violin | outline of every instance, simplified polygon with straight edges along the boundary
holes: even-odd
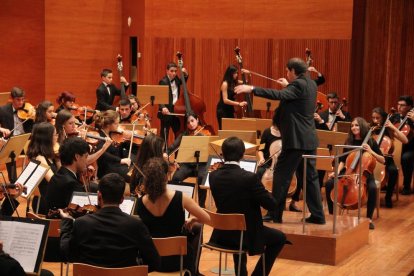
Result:
[[[216,170],[220,168],[224,165],[224,162],[222,161],[218,162],[216,162],[209,166],[208,171],[209,172],[215,171]]]
[[[24,121],[29,120],[33,120],[35,119],[36,111],[34,106],[27,102],[25,102],[23,106],[19,109],[17,110],[17,114],[18,118]]]
[[[90,204],[87,204],[81,207],[77,204],[71,203],[67,207],[62,210],[66,213],[67,213],[75,219],[83,216],[87,214],[92,214],[98,211],[99,210],[99,206],[94,205]],[[50,209],[47,214],[46,218],[51,219],[60,219],[61,217],[58,209]]]
[[[360,185],[362,186],[361,191],[361,202],[365,201],[367,197],[366,190],[367,174],[373,174],[376,165],[376,161],[375,157],[368,152],[364,151],[361,156],[360,151],[354,151],[347,156],[346,163],[346,171],[337,183],[338,187],[338,196],[337,201],[341,208],[352,209],[357,209],[358,205],[359,191]],[[372,132],[376,127],[370,129],[368,133],[364,139],[362,145],[368,142],[371,137]],[[362,162],[361,166],[362,168],[362,179],[359,179],[360,167],[359,162]],[[333,189],[330,195],[332,200],[334,201],[334,191]]]
[[[204,126],[199,125],[196,129],[189,131],[189,136],[210,136],[212,135],[210,131],[207,128],[206,130],[206,126]]]
[[[3,184],[5,185],[0,185],[0,200],[3,200],[6,195],[8,195],[14,198],[20,195],[22,192],[27,193],[27,188],[26,186],[22,186],[23,188],[24,189],[20,190],[20,186],[15,184]]]
[[[74,103],[73,105],[69,107],[69,109],[74,116],[79,118],[82,121],[92,118],[97,112],[98,111],[93,109],[89,106],[85,106],[81,107],[77,104]]]
[[[119,129],[121,130],[111,131],[110,134],[110,138],[118,144],[123,143],[121,142],[127,141],[131,138],[132,132],[133,131]],[[145,135],[144,131],[136,130],[135,130],[133,134],[133,143],[137,145],[140,145],[145,137]]]

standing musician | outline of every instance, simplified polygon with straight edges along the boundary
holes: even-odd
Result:
[[[330,92],[332,93],[327,94],[328,105],[328,109],[319,113],[314,113],[314,117],[316,124],[316,129],[328,130],[332,129],[332,124],[334,124],[338,121],[345,121],[350,122],[352,118],[348,112],[339,109],[340,104],[338,95],[334,92]]]
[[[98,177],[100,178],[109,173],[117,173],[121,175],[127,182],[130,182],[130,177],[127,175],[132,161],[128,158],[122,158],[122,152],[120,148],[112,144],[108,146],[105,152],[101,155],[97,161],[98,165]],[[95,124],[98,130],[101,137],[110,137],[111,133],[118,131],[119,123],[119,116],[117,112],[113,110],[107,110],[96,115]],[[104,147],[105,141],[100,141],[97,146],[98,151],[103,147]]]
[[[54,108],[53,104],[49,101],[44,101],[40,103],[37,105],[36,110],[35,124],[42,122],[48,122],[52,124],[53,126],[55,123],[55,119],[57,114],[54,112]]]
[[[58,113],[62,110],[65,109],[69,111],[70,111],[75,102],[76,97],[75,97],[73,93],[68,91],[63,91],[58,97],[56,100],[59,106],[58,107],[56,110],[56,113]]]
[[[101,78],[102,82],[101,83],[96,90],[97,103],[95,109],[100,111],[113,110],[117,110],[113,105],[115,95],[121,96],[121,89],[119,89],[112,83],[113,79],[113,74],[111,69],[103,69],[101,73]],[[128,89],[129,84],[123,75],[120,78],[121,85],[125,85],[125,89]]]
[[[277,206],[276,210],[264,218],[281,224],[288,191],[294,172],[296,171],[298,180],[303,179],[303,163],[302,155],[305,154],[315,155],[318,144],[313,116],[316,99],[316,83],[306,76],[307,66],[305,62],[299,58],[291,58],[286,65],[287,79],[283,78],[278,79],[278,83],[286,88],[279,90],[269,89],[245,85],[236,86],[235,90],[236,94],[243,93],[253,93],[258,96],[281,101],[276,114],[277,118],[276,121],[281,133],[283,147],[274,171],[272,194],[276,198]],[[307,159],[307,179],[308,195],[306,199],[311,215],[310,217],[306,218],[306,222],[320,224],[325,224],[325,218],[322,205],[315,159]]]
[[[196,163],[183,163],[177,164],[177,169],[173,176],[172,181],[175,182],[179,182],[183,181],[188,177],[197,175],[197,183],[199,186],[207,172],[206,167],[206,162],[198,163],[198,172]],[[172,145],[168,149],[168,153],[176,150],[180,147],[181,141],[183,136],[195,136],[193,135],[202,136],[212,136],[209,130],[203,128],[200,124],[198,116],[193,113],[188,115],[187,120],[187,126],[186,130],[177,137]],[[199,189],[199,203],[202,208],[205,208],[206,191],[202,189]]]
[[[406,95],[399,97],[398,102],[397,108],[398,114],[396,114],[391,118],[391,122],[400,124],[406,117],[407,119],[405,124],[407,129],[408,143],[402,146],[401,160],[401,164],[404,178],[403,183],[403,188],[401,192],[402,195],[408,195],[412,193],[411,184],[414,167],[414,137],[413,133],[414,129],[414,119],[413,100],[412,96]]]
[[[238,80],[238,69],[233,65],[229,65],[224,74],[222,82],[220,89],[220,99],[217,105],[217,114],[216,112],[219,128],[222,129],[222,118],[235,118],[234,113],[235,111],[234,106],[245,107],[248,103],[245,101],[238,102],[235,99],[234,87],[238,85],[244,83],[240,80]]]
[[[396,184],[398,180],[398,170],[395,164],[392,154],[391,149],[393,149],[393,142],[394,138],[402,142],[402,144],[407,144],[408,140],[406,136],[393,125],[387,117],[387,113],[380,107],[377,107],[372,110],[372,124],[378,126],[385,127],[384,132],[382,140],[378,142],[378,137],[376,140],[385,158],[385,164],[386,174],[388,177],[388,182],[386,186],[386,190],[385,203],[387,208],[392,208],[392,195]],[[388,138],[388,143],[392,144],[389,152],[384,152],[382,144],[386,145],[385,144],[385,138]],[[379,133],[383,130],[378,128],[374,130],[374,134],[378,136],[382,133]]]
[[[52,177],[49,183],[46,195],[46,200],[48,209],[59,208],[64,208],[69,205],[73,192],[76,191],[82,192],[86,190],[83,185],[79,180],[77,175],[86,171],[89,146],[84,140],[78,137],[72,137],[65,140],[59,149],[60,160],[62,165]]]
[[[311,66],[309,66],[307,70],[310,72],[313,72],[317,74],[317,78],[315,79],[314,80],[317,85],[318,86],[319,86],[325,83],[325,78],[323,74],[318,71],[315,67]]]
[[[376,141],[371,137],[366,144],[362,144],[368,133],[370,128],[368,123],[362,117],[356,117],[351,123],[351,128],[348,134],[347,140],[345,141],[345,145],[360,146],[362,145],[363,150],[371,154],[376,160],[382,164],[386,162]],[[369,228],[374,229],[375,227],[372,220],[377,198],[377,190],[375,180],[373,175],[366,171],[362,173],[367,177],[366,184],[368,197],[367,208],[367,216],[370,220]],[[325,185],[326,196],[329,212],[331,214],[333,214],[333,201],[331,198],[331,192],[334,187],[334,172],[329,174],[329,178]],[[344,173],[347,156],[344,156],[339,159],[338,174],[340,175]],[[344,149],[344,152],[349,151],[349,149]]]
[[[182,84],[181,79],[177,75],[177,64],[173,62],[167,63],[166,71],[166,75],[159,81],[159,85],[169,85],[169,104],[165,105],[161,104],[159,106],[158,117],[161,121],[161,127],[160,136],[168,138],[169,130],[171,127],[175,135],[180,129],[180,122],[178,117],[169,115],[170,113],[174,113],[174,106],[180,96],[180,88]],[[182,68],[185,80],[187,81],[189,76],[186,68]]]

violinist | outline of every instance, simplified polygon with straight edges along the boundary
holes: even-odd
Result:
[[[411,185],[413,172],[414,168],[414,137],[413,133],[414,127],[414,119],[413,100],[412,96],[405,95],[399,97],[398,102],[397,109],[398,113],[391,117],[391,121],[395,124],[398,124],[398,128],[400,128],[400,124],[406,117],[406,122],[404,127],[406,130],[408,140],[408,144],[403,144],[402,148],[401,157],[401,164],[404,178],[403,183],[403,188],[401,192],[402,195],[408,195],[412,193]]]
[[[216,113],[219,127],[219,129],[222,129],[222,118],[235,118],[234,113],[235,111],[234,106],[245,107],[248,103],[245,101],[238,102],[235,99],[234,87],[238,85],[244,83],[240,80],[238,80],[238,69],[233,65],[229,65],[224,74],[222,82],[220,89],[220,99],[217,105],[217,109]],[[247,72],[247,70],[243,70]]]
[[[61,93],[56,100],[59,106],[58,107],[56,110],[56,113],[58,113],[62,110],[65,109],[69,111],[70,111],[73,106],[75,102],[76,96],[75,98],[74,94],[68,91],[65,91]]]
[[[375,140],[371,137],[366,144],[363,144],[362,143],[364,139],[369,132],[370,128],[368,123],[364,119],[360,117],[356,117],[351,123],[351,128],[348,134],[348,138],[345,142],[346,145],[359,146],[363,146],[363,150],[371,154],[379,163],[383,164],[385,163],[385,159],[378,145]],[[375,180],[373,175],[366,171],[362,173],[367,176],[366,185],[368,198],[367,207],[367,216],[370,220],[369,228],[374,229],[375,227],[372,221],[373,213],[376,205],[377,195],[377,190]],[[331,198],[331,192],[334,186],[334,174],[333,172],[329,174],[329,178],[325,185],[326,196],[329,212],[331,214],[333,214],[333,202]],[[347,156],[340,157],[340,162],[338,168],[338,174],[341,175],[345,172],[345,167]],[[348,149],[344,149],[344,152],[350,150]]]
[[[60,166],[60,162],[57,157],[54,151],[54,144],[58,143],[57,138],[58,136],[54,127],[54,126],[49,123],[45,122],[40,123],[35,125],[32,134],[30,142],[28,147],[27,156],[30,160],[35,160],[43,165],[50,167],[44,178],[38,187],[41,196],[40,200],[38,213],[46,215],[48,210],[46,200],[46,196],[49,183],[54,174]],[[37,210],[37,203],[40,199],[37,197],[35,197],[32,202],[32,206],[33,210]]]
[[[87,161],[89,149],[89,145],[82,139],[78,137],[70,137],[63,142],[59,149],[59,153],[61,164],[62,165],[52,177],[49,183],[46,195],[47,209],[64,208],[69,205],[73,192],[76,191],[82,192],[86,190],[83,185],[79,180],[77,175],[85,172],[87,165]]]
[[[121,175],[128,182],[130,182],[130,177],[127,175],[131,164],[131,159],[127,158],[122,158],[122,151],[119,146],[111,144],[99,158],[97,161],[98,165],[98,177],[100,178],[109,173],[115,172]],[[104,137],[110,137],[111,132],[117,132],[119,125],[119,116],[117,112],[113,110],[107,110],[96,115],[95,122],[96,127],[99,131],[99,136]],[[100,141],[97,146],[97,149],[100,150],[104,146],[104,142]]]
[[[123,124],[130,124],[131,122],[132,111],[131,106],[131,102],[127,99],[121,99],[119,102],[119,106],[118,110],[120,117],[120,123]]]
[[[175,182],[179,182],[183,181],[188,177],[198,175],[197,182],[200,185],[207,172],[207,166],[206,162],[202,162],[198,164],[198,172],[196,171],[197,165],[196,163],[180,163],[176,171],[173,176],[172,181]],[[204,129],[200,124],[198,116],[193,113],[188,115],[186,123],[187,125],[186,130],[177,137],[172,145],[168,148],[168,152],[172,152],[180,147],[181,141],[183,136],[191,136],[195,135],[202,136],[210,136],[211,134],[209,131]],[[201,207],[205,208],[206,191],[202,189],[199,189],[199,203]]]
[[[103,69],[101,73],[101,83],[96,90],[97,103],[95,109],[101,111],[112,110],[116,110],[116,107],[113,106],[114,98],[116,96],[121,96],[121,89],[117,88],[113,83],[113,74],[111,69]],[[120,76],[121,85],[125,85],[125,89],[128,89],[129,85],[124,76]]]
[[[131,105],[131,111],[132,113],[136,112],[139,108],[140,105],[136,96],[132,94],[128,95],[128,97],[129,100]]]
[[[171,127],[175,135],[180,129],[180,122],[178,117],[169,115],[170,113],[174,113],[174,106],[180,96],[180,88],[182,84],[181,80],[177,74],[177,69],[178,67],[176,63],[172,62],[167,64],[166,71],[166,75],[159,81],[159,85],[169,85],[169,102],[167,105],[161,104],[159,106],[158,117],[161,121],[161,125],[160,136],[168,138],[169,130]],[[181,68],[185,78],[186,82],[189,76],[187,71],[185,68]]]
[[[338,95],[334,92],[330,92],[332,93],[327,94],[328,105],[328,109],[319,113],[314,113],[314,117],[316,124],[316,129],[328,130],[332,129],[332,124],[334,124],[338,121],[345,121],[350,122],[352,118],[349,113],[339,108],[340,104]]]
[[[58,140],[59,144],[62,144],[65,139],[70,136],[78,136],[79,133],[76,126],[76,119],[69,110],[64,109],[59,112],[58,113],[56,117],[56,121],[55,125],[58,136]]]
[[[387,113],[380,107],[377,107],[372,110],[372,125],[380,126],[385,127],[382,139],[379,144],[381,150],[385,158],[385,165],[386,173],[388,176],[388,182],[386,185],[386,191],[385,202],[387,208],[392,208],[392,200],[391,200],[395,185],[398,180],[398,170],[396,166],[392,155],[393,143],[394,138],[402,142],[402,144],[407,144],[408,140],[406,136],[393,125],[387,117]],[[376,140],[378,143],[378,136],[382,130],[381,128],[376,128],[373,133],[373,134],[377,136]],[[384,153],[387,149],[388,146],[388,151]]]
[[[35,124],[37,123],[44,122],[48,122],[52,124],[53,126],[55,123],[55,119],[57,114],[54,112],[54,108],[53,104],[49,101],[44,101],[40,103],[39,103],[36,109],[36,113]]]
[[[23,190],[23,185],[19,183],[16,183],[14,188],[12,189],[13,193],[9,192],[6,186],[6,191],[4,191],[4,187],[1,183],[0,188],[0,219],[2,215],[3,216],[12,216],[15,210],[19,204],[19,201],[16,199],[22,194]]]
[[[139,265],[148,265],[149,271],[158,269],[160,262],[160,258],[147,228],[139,218],[131,216],[122,212],[119,206],[124,200],[125,180],[119,175],[115,173],[110,173],[101,178],[99,183],[98,200],[100,208],[96,213],[83,216],[75,220],[60,208],[60,213],[63,218],[61,222],[61,238],[60,245],[61,251],[70,262],[79,262],[97,266],[110,267],[123,267]]]

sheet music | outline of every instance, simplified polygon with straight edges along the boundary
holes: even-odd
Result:
[[[176,191],[180,191],[187,196],[191,198],[193,198],[194,188],[194,186],[181,185],[177,184],[167,184],[167,187],[172,190]],[[185,216],[187,219],[190,215],[190,214],[186,209],[185,211]]]
[[[33,191],[43,178],[48,170],[49,170],[49,167],[45,167],[38,164],[34,162],[30,162],[23,172],[21,174],[17,180],[16,182],[22,184],[27,187],[27,191],[26,193],[22,193],[22,197],[27,198],[27,196],[31,195]]]
[[[29,162],[29,163],[20,175],[16,182],[19,183],[23,185],[25,185],[25,184],[32,173],[36,168],[39,165],[33,162]]]
[[[133,199],[125,198],[124,197],[124,201],[120,204],[119,208],[122,209],[120,210],[127,214],[132,214],[133,209],[135,202]]]
[[[34,272],[37,258],[39,253],[42,237],[45,227],[43,224],[35,224],[12,221],[0,221],[0,236],[3,241],[3,250],[18,261],[23,268],[25,272]]]
[[[240,163],[240,167],[245,170],[250,172],[255,173],[257,163],[254,161],[245,161],[241,160]],[[218,162],[222,162],[222,160],[218,158],[212,156],[211,161],[208,165],[212,165]],[[209,173],[207,173],[206,178],[204,185],[205,186],[209,187]]]
[[[97,205],[98,205],[98,201],[96,193],[89,194],[89,200],[87,194],[83,192],[74,192],[72,198],[71,203],[76,204],[82,207],[83,206],[88,204]],[[120,204],[119,208],[125,213],[130,214],[128,215],[132,214],[133,209],[135,201],[133,199],[129,198],[124,198],[124,201]]]

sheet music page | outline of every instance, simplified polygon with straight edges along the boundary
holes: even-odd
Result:
[[[252,162],[240,161],[240,167],[247,171],[254,173],[255,173],[256,166],[256,162]]]
[[[22,194],[22,197],[26,198],[27,196],[31,194],[33,190],[37,185],[43,178],[46,173],[49,169],[49,167],[44,167],[33,162],[30,162],[29,164],[20,176],[17,182],[22,184],[26,183],[23,185],[27,187],[27,192]],[[19,182],[21,177],[26,180],[23,182]],[[27,175],[26,177],[26,173],[27,171]]]
[[[134,200],[125,198],[121,205],[119,206],[121,210],[122,211],[127,214],[131,215],[133,210],[134,202]]]
[[[97,205],[98,205],[97,194],[89,194],[89,200],[86,193],[78,194],[80,193],[74,193],[71,202],[72,203],[76,204],[82,207],[83,206],[88,204]],[[134,204],[134,200],[129,199],[125,198],[123,202],[119,207],[124,213],[131,215]]]
[[[42,238],[45,226],[42,224],[37,224],[27,223],[12,221],[0,221],[0,233],[3,240],[4,231],[8,231],[7,238],[3,246],[4,251],[17,260],[23,268],[25,272],[34,272],[36,261],[38,256]]]
[[[36,168],[39,165],[33,162],[29,162],[29,163],[25,169],[20,175],[16,182],[17,183],[21,183],[19,184],[25,185],[25,184],[32,173]],[[28,191],[26,192],[28,193],[23,193],[22,196],[26,194],[26,195],[29,194],[29,190],[31,190],[29,186],[27,186]]]

